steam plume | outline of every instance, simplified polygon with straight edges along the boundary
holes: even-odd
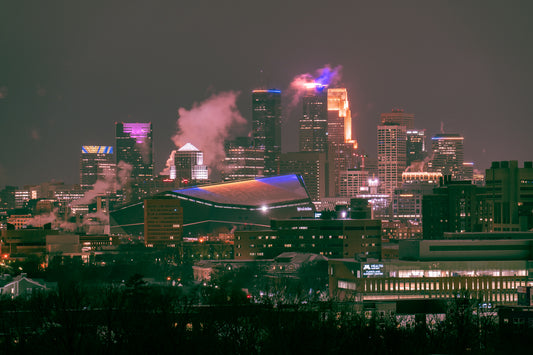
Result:
[[[143,142],[141,143],[136,143],[136,145],[138,148],[140,152],[144,163],[146,164],[150,163],[151,159],[150,158],[150,148],[148,143],[147,142]]]
[[[118,172],[117,170],[118,181],[115,181],[115,187],[116,189],[120,189],[124,187],[127,183],[129,178],[130,178],[132,169],[132,165],[127,163],[123,161],[120,161],[117,165]]]
[[[170,175],[170,169],[173,164],[174,164],[175,150],[173,150],[170,154],[169,158],[167,160],[165,167],[161,173],[161,175]]]
[[[408,172],[423,172],[427,170],[428,163],[433,159],[433,152],[432,152],[426,156],[423,160],[424,161],[413,161],[410,165],[405,171]]]
[[[58,209],[56,207],[52,212],[35,216],[26,222],[26,226],[27,225],[35,227],[41,227],[48,223],[52,223],[56,221],[57,219],[57,213]]]
[[[171,138],[177,147],[182,146],[190,142],[204,152],[204,162],[211,168],[215,167],[225,158],[224,147],[224,141],[229,137],[231,128],[237,125],[245,125],[246,121],[239,112],[236,106],[236,100],[239,94],[238,92],[230,91],[213,95],[206,100],[200,103],[195,103],[190,110],[183,108],[178,108],[177,134]]]
[[[97,225],[108,224],[109,222],[109,214],[105,212],[101,211],[97,211],[99,212],[90,213],[83,216],[83,220],[82,224],[84,225],[91,226]]]
[[[69,222],[61,218],[58,214],[58,210],[56,207],[52,212],[35,216],[26,222],[26,225],[34,227],[42,228],[46,224],[51,223],[52,229],[59,229],[70,232],[73,232],[77,230],[78,226],[76,223]]]
[[[289,101],[291,107],[295,107],[301,98],[305,93],[307,88],[306,84],[314,83],[331,86],[338,84],[341,80],[342,76],[341,74],[342,68],[340,65],[333,68],[328,64],[321,68],[317,69],[314,75],[309,73],[301,74],[293,78],[288,90]]]
[[[117,166],[118,172],[116,177],[112,170],[105,171],[103,179],[99,179],[93,186],[92,189],[87,191],[82,198],[72,201],[71,206],[76,206],[84,204],[88,204],[95,200],[97,196],[101,196],[106,194],[108,192],[114,191],[123,187],[126,183],[131,174],[132,166],[122,161],[120,161]]]

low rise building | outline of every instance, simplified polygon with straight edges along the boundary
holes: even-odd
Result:
[[[30,296],[34,293],[38,291],[44,291],[48,289],[45,283],[41,281],[31,279],[27,277],[27,274],[23,273],[13,278],[10,277],[6,278],[2,278],[0,281],[0,295],[5,295],[9,297],[13,298],[21,296]]]
[[[517,239],[513,240],[483,239],[471,240],[408,240],[399,242],[399,260],[361,261],[354,259],[329,259],[329,277],[330,297],[342,300],[370,301],[374,300],[391,301],[405,299],[438,298],[471,297],[489,305],[504,304],[517,304],[517,287],[533,286],[533,257],[532,253],[533,239]]]
[[[366,258],[381,258],[381,220],[362,219],[358,220],[346,219],[325,220],[321,219],[296,219],[294,220],[271,220],[271,230],[249,231],[236,231],[235,236],[235,258],[240,260],[251,259],[270,259],[285,252],[298,252],[319,254],[329,258],[355,257],[360,256]]]

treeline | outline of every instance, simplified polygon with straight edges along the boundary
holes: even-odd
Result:
[[[56,290],[43,293],[36,293],[28,298],[0,298],[0,354],[130,354],[134,353],[163,354],[185,353],[198,354],[298,354],[305,353],[340,354],[429,354],[433,353],[460,354],[497,354],[530,350],[529,341],[532,332],[510,328],[500,329],[494,318],[476,313],[476,306],[468,299],[457,299],[450,302],[445,320],[427,323],[422,320],[403,323],[396,316],[354,311],[330,302],[284,305],[252,303],[242,297],[238,303],[229,298],[214,305],[205,304],[212,295],[204,294],[201,288],[185,290],[181,287],[171,287],[147,285],[140,275],[133,275],[123,286],[81,284],[73,282],[62,283]]]

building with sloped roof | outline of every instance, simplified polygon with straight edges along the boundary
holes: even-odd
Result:
[[[193,236],[225,230],[247,230],[262,229],[270,227],[270,219],[285,219],[290,218],[313,217],[315,209],[301,176],[297,175],[284,175],[240,181],[198,186],[165,192],[151,198],[175,198],[180,200],[180,204],[183,209],[183,237]],[[111,212],[110,216],[111,234],[142,236],[144,225],[144,214],[143,210],[144,202],[132,204]]]
[[[40,280],[36,280],[28,278],[27,274],[23,273],[11,279],[0,279],[0,295],[6,295],[13,298],[20,296],[31,296],[31,294],[37,291],[44,291],[48,289],[48,288],[44,282]]]

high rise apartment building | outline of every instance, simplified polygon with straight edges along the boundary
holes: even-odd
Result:
[[[264,151],[264,158],[263,156],[264,165],[263,174],[267,176],[279,174],[279,162],[281,151],[281,116],[282,112],[281,103],[281,91],[273,89],[263,90],[257,90],[252,91],[252,134],[254,146]]]

